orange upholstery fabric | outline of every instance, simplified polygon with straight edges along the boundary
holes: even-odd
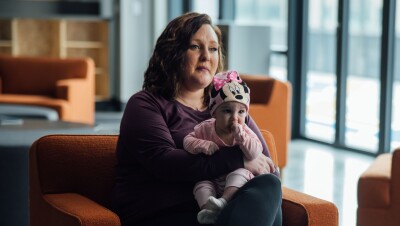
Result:
[[[391,154],[388,153],[379,155],[371,165],[360,177],[358,183],[358,198],[357,221],[357,225],[362,226],[367,226],[380,225],[391,226],[400,225],[400,148],[398,148]]]
[[[264,129],[271,132],[275,139],[277,153],[279,161],[278,166],[282,169],[287,165],[287,158],[288,146],[290,141],[291,133],[291,85],[289,82],[285,82],[263,75],[251,75],[241,74],[241,78],[247,83],[250,88],[250,105],[249,112],[251,116],[255,121],[259,129]]]
[[[30,188],[29,193],[30,200],[29,213],[31,226],[40,226],[55,225],[59,226],[80,225],[121,225],[118,216],[110,210],[110,202],[109,197],[113,184],[116,160],[115,151],[117,139],[117,135],[50,135],[41,138],[32,144],[29,155]],[[283,187],[283,225],[297,226],[314,225],[334,226],[338,225],[338,212],[335,204]],[[273,141],[271,133],[265,132],[264,136],[268,138],[268,142]],[[274,143],[267,143],[272,147]]]
[[[36,57],[22,57],[0,56],[0,103],[11,104],[31,105],[51,108],[57,111],[61,120],[91,124],[94,123],[95,102],[94,83],[94,61],[88,58],[76,59],[67,59]]]

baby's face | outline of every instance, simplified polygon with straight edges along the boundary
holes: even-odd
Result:
[[[232,101],[228,102],[226,102],[220,105],[215,111],[213,116],[216,120],[216,127],[217,131],[219,131],[223,133],[229,133],[232,131],[232,127],[237,124],[244,124],[246,116],[247,116],[247,110],[245,105],[241,103]]]

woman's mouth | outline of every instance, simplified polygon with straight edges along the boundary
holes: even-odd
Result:
[[[208,71],[208,68],[207,67],[199,66],[201,67],[197,67],[196,69],[201,71],[205,71],[203,70]]]

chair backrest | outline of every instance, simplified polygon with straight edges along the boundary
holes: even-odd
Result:
[[[68,193],[77,193],[89,198],[94,201],[109,208],[111,204],[110,201],[110,195],[114,182],[115,176],[116,158],[115,154],[117,139],[118,135],[48,135],[39,139],[32,144],[29,155],[30,191],[30,197],[31,203],[42,198],[41,196],[45,194]],[[262,133],[269,147],[272,160],[277,163],[275,144],[272,134],[262,129]]]
[[[43,194],[62,193],[77,193],[89,198],[94,201],[107,207],[110,207],[110,195],[114,182],[116,161],[115,152],[117,139],[117,135],[50,135],[41,138],[34,143],[30,150],[30,196],[31,200],[39,197]]]
[[[279,167],[282,168],[286,166],[287,160],[288,145],[289,145],[291,133],[291,84],[288,82],[281,81],[265,75],[255,75],[241,74],[241,78],[246,82],[250,89],[250,102],[249,113],[256,123],[260,130],[263,129],[272,133],[275,140],[277,153],[279,160]]]
[[[58,58],[38,57],[26,57],[4,56],[0,56],[0,78],[2,87],[0,89],[1,93],[14,94],[41,95],[55,97],[56,95],[56,82],[63,79],[78,78],[86,78],[88,75],[88,66],[87,59]]]

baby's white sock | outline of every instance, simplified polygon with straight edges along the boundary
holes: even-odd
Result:
[[[203,209],[198,213],[197,218],[198,222],[202,224],[214,224],[217,219],[218,215],[218,212],[212,211],[213,210]]]
[[[207,209],[213,210],[214,211],[219,212],[227,205],[227,201],[223,198],[220,198],[218,199],[212,196],[211,195],[208,199],[207,204]]]

